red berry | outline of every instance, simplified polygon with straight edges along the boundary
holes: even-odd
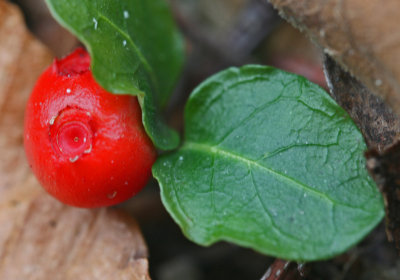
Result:
[[[52,195],[64,203],[74,206],[92,208],[112,205],[130,198],[143,188],[151,174],[151,167],[156,157],[156,152],[142,125],[140,108],[136,97],[125,95],[114,95],[101,88],[94,79],[90,70],[90,57],[84,49],[79,49],[63,59],[55,61],[39,78],[28,101],[25,118],[24,145],[29,164],[44,188]]]

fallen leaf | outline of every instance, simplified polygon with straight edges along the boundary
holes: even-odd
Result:
[[[0,83],[0,264],[0,279],[10,280],[17,279],[61,280],[98,279],[149,279],[148,270],[147,249],[137,224],[128,216],[116,210],[103,208],[91,210],[74,208],[61,204],[43,191],[32,174],[26,161],[23,149],[23,122],[24,108],[30,92],[38,76],[51,61],[53,54],[26,31],[21,13],[15,6],[0,0]]]
[[[330,1],[320,0],[269,0],[283,16],[300,29],[305,31],[323,50],[333,58],[346,70],[356,77],[372,91],[382,97],[386,103],[390,105],[396,113],[400,115],[400,63],[400,32],[398,28],[398,12],[400,8],[400,1],[394,0],[387,0],[383,2],[379,0],[334,0]]]
[[[24,12],[24,14],[28,27],[33,34],[50,49],[58,58],[66,55],[73,51],[79,44],[78,39],[67,30],[60,25],[58,23],[51,15],[49,10],[44,0],[37,0],[33,1],[29,0],[13,0]]]

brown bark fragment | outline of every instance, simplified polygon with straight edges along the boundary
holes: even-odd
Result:
[[[92,210],[72,208],[64,205],[52,198],[43,191],[30,171],[25,158],[22,144],[24,107],[31,90],[38,76],[51,61],[53,55],[26,31],[22,16],[16,7],[0,0],[0,153],[1,157],[0,166],[0,279],[55,280],[112,279],[143,280],[150,279],[148,273],[147,249],[138,227],[130,217],[111,209],[98,209]]]
[[[346,70],[356,77],[372,91],[382,97],[385,102],[390,105],[396,113],[400,115],[400,32],[397,27],[400,7],[400,0],[387,0],[383,2],[379,0],[333,0],[329,1],[323,0],[269,0],[279,10],[282,15],[300,29],[305,31],[310,37],[315,42],[328,54],[332,57]]]
[[[398,252],[400,252],[400,177],[400,167],[398,163],[400,162],[400,144],[398,143],[381,153],[380,153],[375,150],[371,150],[366,154],[368,159],[367,164],[370,173],[378,184],[383,194],[386,211],[386,231],[389,241],[394,241]]]
[[[369,149],[374,149],[380,152],[391,146],[400,139],[400,117],[392,112],[392,111],[384,102],[384,101],[375,95],[356,79],[343,70],[332,58],[326,55],[324,65],[326,78],[329,86],[331,96],[335,99],[338,104],[346,110],[360,129],[363,135]]]

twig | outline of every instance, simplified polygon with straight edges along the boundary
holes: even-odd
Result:
[[[305,275],[305,273],[304,264],[297,264],[293,262],[283,260],[279,259],[276,259],[271,265],[268,269],[266,273],[264,274],[260,280],[298,280],[302,279]]]

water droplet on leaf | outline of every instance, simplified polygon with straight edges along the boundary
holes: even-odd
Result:
[[[94,18],[92,20],[94,24],[94,29],[97,30],[98,25],[98,21]]]

